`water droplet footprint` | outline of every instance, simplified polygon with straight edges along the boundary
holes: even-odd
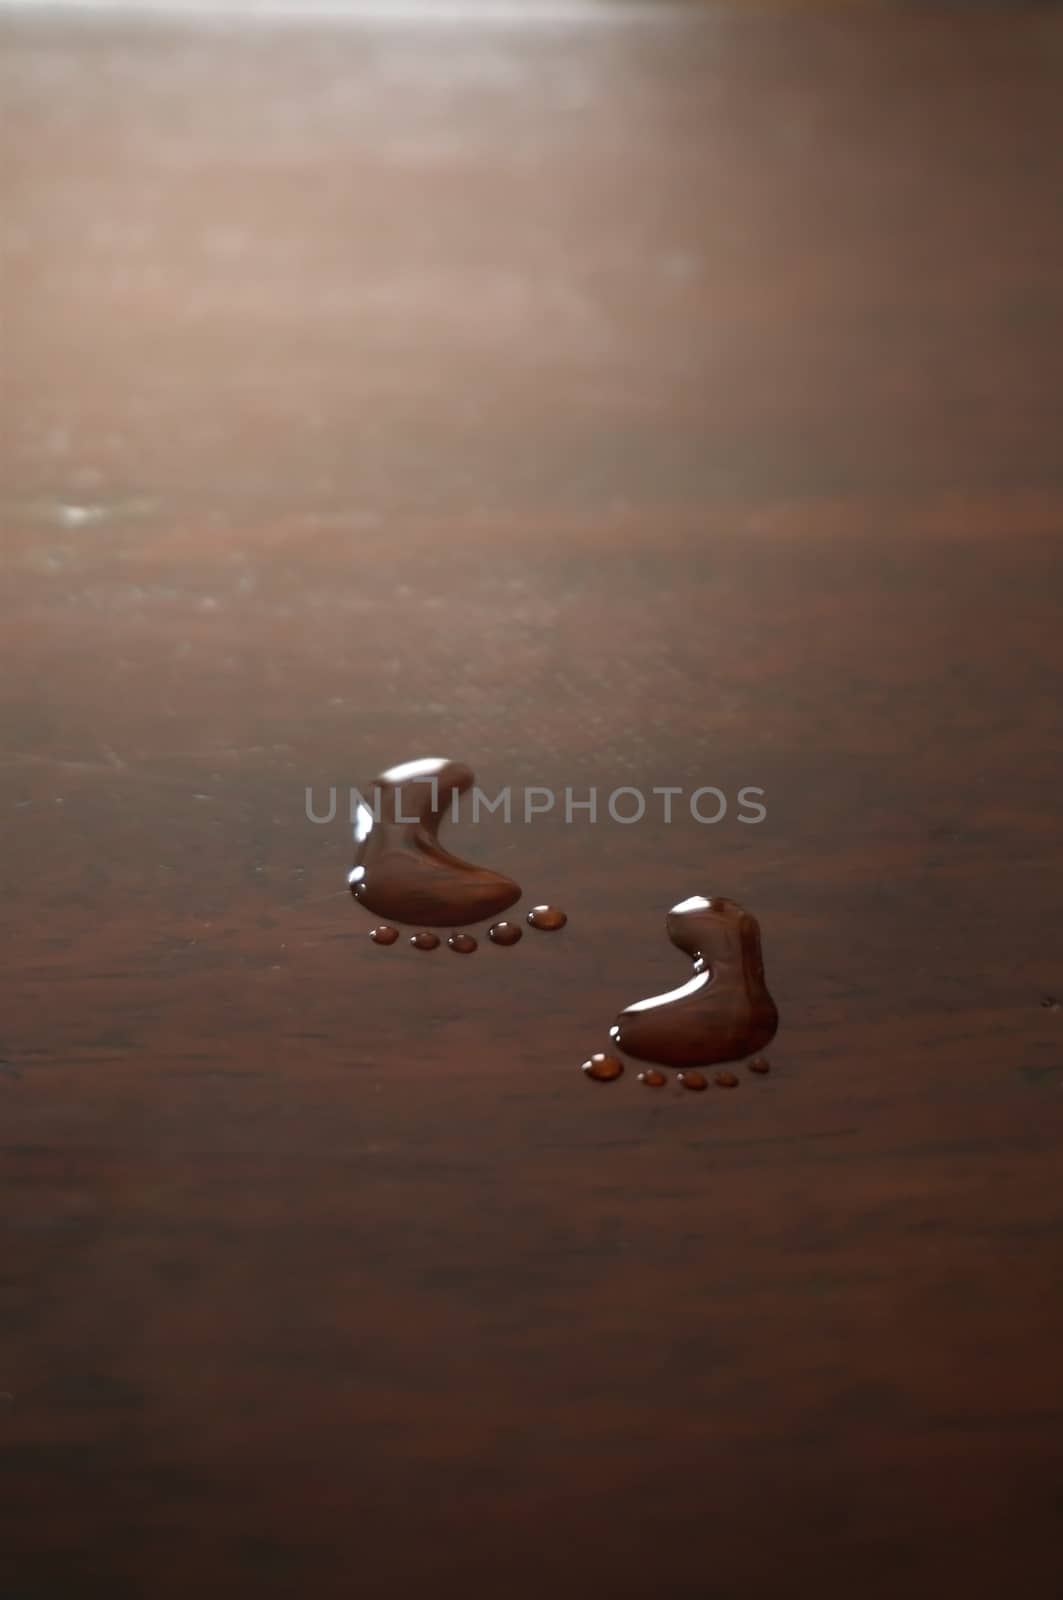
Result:
[[[458,797],[474,784],[474,773],[464,764],[441,758],[424,758],[389,768],[371,784],[372,806],[363,799],[357,808],[354,829],[356,856],[347,882],[355,899],[378,916],[425,927],[456,926],[497,916],[520,899],[521,887],[505,875],[470,863],[448,851],[438,840],[438,829],[449,807],[453,813]]]
[[[443,758],[422,758],[389,768],[369,785],[370,804],[361,796],[353,829],[357,854],[347,882],[353,897],[370,911],[426,930],[409,939],[414,948],[430,950],[439,943],[427,930],[448,925],[455,929],[446,943],[459,955],[477,951],[477,940],[459,926],[497,916],[520,899],[521,886],[503,874],[471,864],[446,849],[439,841],[438,830],[447,813],[457,819],[460,797],[474,785],[474,772],[465,764]],[[527,914],[528,925],[543,932],[558,931],[568,923],[565,911],[553,906],[537,905]],[[488,938],[504,948],[519,943],[524,932],[519,923],[502,919],[489,927]],[[396,942],[399,931],[385,923],[371,931],[370,938],[382,947]]]
[[[699,1068],[748,1058],[749,1071],[764,1076],[770,1064],[757,1053],[773,1038],[778,1026],[778,1014],[765,982],[759,926],[755,917],[732,899],[694,895],[672,907],[665,921],[670,941],[693,960],[693,976],[678,988],[634,1003],[621,1012],[609,1033],[615,1048],[638,1059],[680,1069],[676,1082],[684,1089],[703,1093],[710,1081]],[[723,1089],[736,1089],[741,1081],[732,1070],[719,1070],[712,1075],[713,1086]],[[638,1074],[641,1084],[662,1087],[666,1076],[656,1070]]]
[[[693,976],[678,988],[634,1003],[621,1012],[609,1033],[615,1047],[637,1058],[679,1068],[703,1066],[744,1059],[760,1050],[773,1038],[779,1024],[776,1008],[765,983],[759,926],[755,917],[730,898],[694,896],[675,905],[666,916],[666,929],[671,942],[693,960]]]

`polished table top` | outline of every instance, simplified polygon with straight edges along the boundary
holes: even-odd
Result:
[[[683,1600],[1052,1592],[1062,1573],[1063,970],[1059,889],[1063,15],[1047,10],[647,6],[288,21],[7,13],[0,70],[5,422],[0,457],[5,958],[0,1077],[3,1141],[0,1594],[13,1600],[449,1594]],[[345,796],[391,764],[430,754],[469,762],[485,791],[598,787],[601,813],[466,820],[442,835],[459,851],[568,912],[566,929],[468,957],[375,945],[344,881],[353,856]],[[768,1076],[700,1095],[581,1075],[623,1005],[681,982],[690,969],[663,933],[667,907],[692,894],[732,896],[757,914],[780,1023]],[[605,800],[616,788],[682,788],[670,824],[657,797],[637,825],[612,821]],[[685,796],[711,785],[731,802],[718,824],[696,822]],[[742,787],[763,789],[764,821],[740,821]]]

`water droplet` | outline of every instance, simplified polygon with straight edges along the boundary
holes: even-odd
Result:
[[[493,943],[502,946],[512,946],[521,940],[523,931],[519,924],[507,921],[500,921],[492,926],[489,930],[489,937]]]
[[[728,1070],[723,1070],[713,1073],[713,1083],[719,1087],[730,1089],[739,1086],[739,1078],[732,1072]]]
[[[707,1090],[708,1082],[704,1075],[696,1070],[690,1069],[678,1073],[677,1080],[684,1088],[696,1092]]]
[[[395,943],[399,936],[399,929],[386,924],[382,924],[374,928],[370,934],[370,938],[374,943],[385,946]]]
[[[424,930],[410,936],[410,944],[420,950],[428,951],[436,949],[440,942],[438,937],[430,931]]]
[[[638,1081],[647,1087],[658,1088],[665,1086],[668,1080],[666,1074],[655,1068],[651,1068],[638,1073]]]
[[[464,764],[440,758],[425,758],[390,768],[372,782],[369,799],[358,805],[354,825],[356,857],[348,882],[354,897],[374,913],[400,921],[428,926],[461,925],[496,916],[520,898],[520,886],[502,874],[469,863],[447,851],[439,842],[438,830],[445,813],[474,782],[474,773]]]
[[[624,1070],[623,1063],[617,1058],[606,1054],[598,1053],[593,1055],[582,1064],[582,1070],[587,1077],[600,1082],[609,1082],[614,1081],[622,1075]]]
[[[567,916],[565,912],[558,908],[546,905],[534,906],[527,916],[527,922],[533,927],[542,931],[558,931],[567,924]]]
[[[470,934],[463,932],[456,932],[449,937],[448,944],[451,949],[458,953],[466,954],[474,952],[478,947],[476,939]]]
[[[756,1056],[746,1063],[748,1070],[754,1073],[764,1075],[769,1073],[770,1069],[770,1063],[767,1058],[760,1056]]]
[[[638,1058],[678,1067],[710,1064],[741,1059],[759,1050],[774,1036],[778,1023],[777,1011],[765,984],[757,918],[730,899],[694,896],[672,907],[665,921],[670,941],[694,960],[693,976],[679,988],[635,1003],[621,1012],[609,1034],[616,1047]]]

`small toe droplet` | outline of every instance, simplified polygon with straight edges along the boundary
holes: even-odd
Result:
[[[506,921],[500,921],[489,928],[489,937],[493,943],[504,947],[514,945],[522,939],[522,929],[519,924]]]
[[[476,939],[468,933],[456,932],[448,938],[448,947],[457,953],[466,954],[474,952],[478,947]]]
[[[696,1092],[704,1091],[708,1085],[707,1079],[701,1072],[692,1069],[678,1073],[677,1080],[684,1088]]]
[[[438,937],[427,929],[412,935],[410,939],[411,945],[420,950],[427,951],[436,949],[440,942]]]
[[[623,1074],[623,1064],[618,1058],[597,1052],[582,1064],[582,1069],[586,1076],[596,1081],[603,1082],[613,1082]]]
[[[541,931],[558,931],[567,924],[567,914],[559,908],[546,905],[540,905],[532,908],[527,917],[527,922],[533,927]]]
[[[756,1074],[764,1075],[770,1073],[770,1063],[766,1057],[758,1056],[753,1058],[746,1063],[748,1070]]]
[[[733,1089],[739,1085],[739,1079],[732,1071],[718,1071],[713,1074],[713,1081],[715,1085],[722,1088]]]
[[[638,1073],[638,1081],[647,1087],[658,1088],[665,1086],[667,1082],[667,1076],[656,1068],[652,1068]]]
[[[378,945],[387,946],[395,943],[399,936],[399,929],[385,924],[372,929],[369,936],[372,941]]]

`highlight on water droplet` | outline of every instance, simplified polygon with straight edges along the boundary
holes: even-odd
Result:
[[[623,1063],[616,1057],[601,1053],[596,1053],[582,1063],[582,1070],[587,1077],[598,1082],[609,1082],[614,1081],[622,1075],[624,1070]]]
[[[708,1086],[708,1081],[702,1073],[694,1069],[688,1069],[677,1074],[677,1081],[686,1089],[696,1092],[700,1092],[706,1090]]]
[[[410,937],[410,944],[417,949],[424,951],[430,951],[436,949],[440,942],[438,937],[428,929],[416,933]]]
[[[393,926],[382,924],[372,929],[369,936],[374,943],[383,946],[393,945],[399,937],[399,930]]]
[[[717,1071],[713,1075],[713,1081],[716,1086],[728,1089],[732,1089],[739,1086],[740,1079],[732,1072],[728,1070]]]
[[[527,915],[527,921],[532,927],[542,931],[558,931],[567,924],[567,914],[559,908],[546,905],[540,905],[532,908]]]
[[[665,1086],[668,1080],[666,1074],[655,1068],[651,1068],[638,1073],[638,1081],[645,1086],[652,1088],[659,1088]]]
[[[470,934],[463,932],[455,932],[448,939],[448,947],[457,953],[466,954],[472,953],[478,949],[477,940]]]
[[[490,927],[488,935],[492,942],[500,946],[506,947],[514,945],[522,939],[523,931],[519,924],[507,921],[501,921]]]
[[[770,1063],[768,1059],[762,1056],[757,1056],[746,1062],[747,1070],[756,1074],[765,1075],[770,1072]]]

